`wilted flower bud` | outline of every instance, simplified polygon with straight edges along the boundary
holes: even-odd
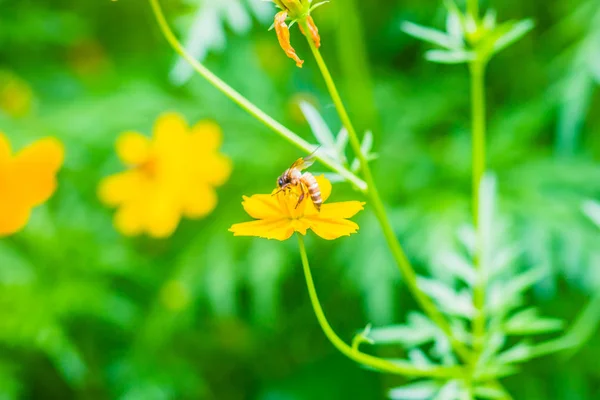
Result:
[[[297,22],[301,30],[304,35],[311,38],[315,44],[317,48],[320,47],[320,38],[316,24],[310,15],[311,11],[317,7],[325,3],[325,1],[313,5],[313,0],[271,0],[276,6],[282,10],[276,14],[273,27],[275,28],[280,45],[288,57],[293,59],[298,67],[302,67],[304,61],[300,59],[291,45],[289,28],[293,23]],[[304,31],[303,26],[305,23],[308,28],[308,32]]]

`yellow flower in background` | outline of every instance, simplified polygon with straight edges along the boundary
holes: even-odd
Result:
[[[36,141],[15,154],[11,154],[10,144],[4,134],[0,132],[0,237],[12,234],[22,229],[27,223],[32,208],[41,204],[48,200],[57,188],[56,175],[63,162],[64,152],[62,144],[54,138],[46,138]]]
[[[236,236],[252,236],[283,241],[291,237],[295,231],[303,235],[310,229],[319,236],[325,239],[330,240],[356,233],[359,228],[357,224],[347,219],[352,217],[363,209],[365,202],[353,201],[323,204],[319,213],[315,208],[310,198],[303,201],[297,206],[300,193],[297,187],[287,191],[272,192],[278,194],[259,194],[248,197],[244,196],[242,205],[247,213],[257,220],[249,222],[235,224],[229,229]],[[323,176],[316,177],[320,189],[322,198],[324,202],[329,198],[332,188],[331,183]]]
[[[155,123],[152,139],[136,132],[124,132],[117,141],[116,148],[118,156],[129,169],[123,172],[107,177],[99,185],[99,196],[102,202],[110,206],[118,207],[114,220],[116,228],[122,233],[129,236],[137,235],[146,232],[151,236],[159,238],[170,236],[176,229],[182,217],[197,219],[207,215],[216,208],[217,198],[214,187],[224,184],[230,175],[231,169],[231,161],[218,152],[222,138],[220,127],[213,122],[203,121],[190,128],[182,117],[175,113],[168,113],[159,117]]]

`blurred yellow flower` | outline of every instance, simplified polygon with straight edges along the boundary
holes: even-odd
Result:
[[[56,189],[56,175],[63,162],[64,152],[62,144],[54,138],[46,138],[36,141],[15,154],[11,154],[10,144],[4,134],[0,132],[0,237],[12,234],[20,230],[26,225],[32,208],[41,204],[48,200]]]
[[[207,215],[216,207],[217,197],[214,188],[225,183],[231,172],[231,161],[219,152],[222,136],[219,126],[212,122],[203,121],[190,128],[182,117],[175,113],[168,113],[159,117],[155,123],[152,139],[135,132],[125,132],[118,138],[116,146],[118,156],[129,169],[123,172],[107,177],[99,185],[99,196],[102,202],[110,206],[118,207],[114,221],[116,228],[125,235],[132,236],[146,232],[151,236],[159,238],[170,236],[177,227],[182,216],[193,219],[201,218]]]
[[[319,236],[325,239],[330,240],[356,233],[359,228],[357,224],[347,219],[352,217],[363,209],[365,202],[353,201],[323,204],[319,213],[309,198],[297,205],[300,192],[296,187],[291,190],[277,193],[277,189],[273,192],[278,194],[259,194],[248,197],[244,196],[242,205],[247,213],[257,220],[249,222],[235,224],[229,229],[236,236],[253,236],[283,241],[291,237],[295,231],[303,235],[310,229]],[[322,198],[324,202],[330,197],[332,187],[330,182],[323,176],[316,177],[320,189]]]

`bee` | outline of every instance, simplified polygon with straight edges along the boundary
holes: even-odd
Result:
[[[277,180],[277,184],[279,189],[276,193],[291,189],[291,187],[299,187],[301,191],[296,207],[297,208],[306,197],[307,193],[309,195],[316,210],[319,211],[323,202],[319,185],[314,176],[309,172],[300,172],[310,167],[314,162],[314,158],[312,154],[305,158],[300,158],[293,163]]]

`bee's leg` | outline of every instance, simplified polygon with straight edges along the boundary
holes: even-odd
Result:
[[[283,186],[278,190],[276,192],[272,193],[272,196],[276,195],[281,192],[286,190],[290,188],[289,187],[288,185],[285,185]]]
[[[301,192],[302,192],[298,199],[298,201],[295,207],[297,209],[298,207],[305,197],[305,193],[306,194],[304,185],[301,182],[300,184]]]

